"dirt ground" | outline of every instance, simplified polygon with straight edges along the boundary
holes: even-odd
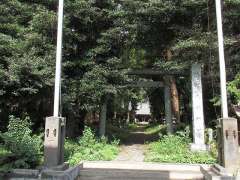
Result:
[[[129,135],[125,140],[121,146],[121,150],[118,156],[115,160],[116,161],[120,161],[139,162],[143,162],[144,160],[144,153],[146,149],[146,147],[145,143],[148,142],[158,139],[158,135],[154,134],[146,134],[144,131],[147,125],[138,125],[138,127],[132,131]]]

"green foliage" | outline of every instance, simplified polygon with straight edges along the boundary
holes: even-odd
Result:
[[[189,140],[191,136],[192,133],[191,130],[190,126],[187,126],[183,124],[179,124],[176,128],[175,132],[176,130],[176,135],[177,135],[184,138],[185,140]]]
[[[212,102],[214,106],[221,106],[221,99],[220,95],[214,97],[209,101]]]
[[[8,131],[4,133],[1,133],[0,135],[4,143],[4,148],[9,152],[12,154],[14,161],[10,163],[12,168],[27,168],[36,167],[40,162],[42,154],[41,149],[42,151],[42,142],[41,137],[36,135],[32,135],[32,130],[31,132],[29,119],[27,116],[25,119],[15,118],[14,116],[10,116],[9,124],[8,127]]]
[[[240,103],[240,74],[238,73],[233,80],[229,82],[227,86],[227,90],[230,95],[231,101],[232,103],[237,105],[238,104]],[[221,99],[220,95],[214,97],[210,100],[214,105],[215,106],[219,106],[220,108],[221,103]]]
[[[22,116],[26,113],[30,115],[34,127],[39,127],[44,116],[48,110],[48,105],[50,96],[51,86],[53,86],[54,68],[55,47],[53,45],[55,42],[54,32],[56,28],[56,16],[54,11],[52,11],[50,7],[46,7],[40,3],[25,1],[13,0],[3,0],[0,5],[0,80],[0,94],[1,98],[0,103],[0,114],[3,123],[1,129],[5,130],[8,123],[8,116],[11,114]],[[46,108],[42,108],[44,103]]]
[[[98,111],[102,97],[108,94],[121,97],[126,97],[136,102],[142,99],[141,92],[129,88],[129,92],[118,87],[138,79],[124,74],[131,68],[153,68],[166,72],[188,73],[190,64],[194,62],[202,62],[204,66],[203,72],[208,75],[204,81],[204,87],[214,90],[205,92],[205,98],[210,99],[217,97],[220,93],[217,84],[219,80],[217,46],[215,5],[213,1],[195,0],[183,0],[179,1],[165,0],[138,0],[116,1],[104,0],[100,1],[78,0],[67,0],[64,5],[64,32],[63,55],[63,80],[62,84],[63,102],[63,114],[67,116],[68,121],[82,120],[87,112]],[[56,37],[57,33],[57,1],[2,0],[0,6],[0,103],[1,129],[5,130],[8,123],[8,116],[12,114],[23,116],[26,112],[30,116],[33,123],[34,131],[43,128],[42,118],[51,113],[54,75]],[[238,0],[225,0],[224,5],[224,26],[227,62],[230,67],[227,73],[231,78],[235,76],[240,69],[239,60],[240,56],[239,52],[240,10]],[[181,77],[185,83],[177,83],[182,105],[189,109],[189,88],[185,87],[189,78]],[[233,83],[229,83],[229,89],[234,103],[239,100],[238,89]],[[213,106],[215,102],[204,105],[211,106],[206,108],[206,116],[214,120],[215,112]],[[166,49],[172,50],[172,57],[171,62],[166,62],[167,58],[165,54]],[[163,108],[152,107],[158,112],[164,112]],[[161,98],[155,98],[158,102]]]
[[[86,160],[91,161],[103,160],[107,161],[112,160],[116,157],[119,151],[118,146],[119,141],[115,140],[109,144],[106,138],[97,139],[91,129],[87,127],[85,127],[85,129],[83,133],[83,136],[79,138],[80,139],[76,142],[70,140],[66,140],[65,147],[66,154],[65,155],[66,160],[72,165],[75,165],[82,161]]]
[[[231,81],[228,85],[228,93],[229,91],[232,97],[233,103],[237,104],[240,103],[240,73],[238,73],[233,81]]]
[[[216,158],[212,156],[208,153],[200,152],[191,152],[189,149],[189,143],[191,142],[189,138],[184,137],[177,135],[170,135],[166,136],[163,136],[163,138],[157,142],[150,143],[149,146],[147,153],[146,151],[145,161],[152,162],[158,162],[179,163],[196,163],[211,164],[216,162]]]

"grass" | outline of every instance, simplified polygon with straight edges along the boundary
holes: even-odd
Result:
[[[161,133],[159,132],[164,133],[166,130],[166,126],[165,125],[155,124],[151,124],[147,126],[144,131],[146,135],[147,134],[152,134]]]
[[[169,135],[167,136],[162,136],[164,137],[160,140],[156,142],[150,143],[147,150],[145,154],[145,161],[150,162],[174,163],[193,163],[208,164],[212,164],[216,162],[216,157],[211,154],[212,153],[202,152],[194,152],[190,151],[189,146],[190,141],[188,138],[175,135]]]
[[[132,124],[128,124],[126,128],[127,128],[128,131],[134,131],[138,129],[139,127],[139,125],[135,123],[130,123]]]

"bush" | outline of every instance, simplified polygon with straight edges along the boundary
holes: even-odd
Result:
[[[31,168],[37,166],[40,162],[42,154],[41,152],[42,146],[42,141],[40,136],[32,135],[32,132],[30,128],[31,124],[28,117],[24,119],[16,118],[14,116],[10,116],[9,124],[7,128],[7,132],[3,133],[0,133],[0,137],[1,137],[4,143],[3,145],[5,149],[11,153],[11,158],[15,160],[9,164],[8,167],[17,168]]]
[[[92,161],[103,160],[107,161],[109,160],[113,160],[117,155],[119,151],[118,147],[119,141],[114,141],[110,143],[109,144],[106,138],[97,139],[91,129],[87,127],[86,126],[82,137],[80,137],[78,141],[72,141],[68,139],[66,141],[65,146],[65,150],[66,154],[65,156],[66,160],[71,164],[69,165],[75,165],[84,160]]]
[[[178,135],[170,135],[166,136],[163,136],[163,137],[160,141],[151,143],[149,145],[148,152],[147,152],[145,157],[145,161],[154,162],[159,162],[178,163],[196,163],[211,164],[216,162],[216,158],[205,152],[190,152],[189,147],[190,139],[184,136],[185,137]]]

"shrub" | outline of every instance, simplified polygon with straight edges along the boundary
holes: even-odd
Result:
[[[0,136],[4,142],[3,146],[7,151],[11,152],[12,157],[13,161],[10,166],[13,168],[29,168],[34,167],[40,163],[41,157],[42,141],[40,136],[32,135],[32,132],[30,128],[31,124],[28,117],[24,119],[16,118],[14,116],[10,116],[9,124],[7,128],[7,132],[3,133],[0,134]]]
[[[148,152],[147,152],[145,157],[145,161],[156,162],[160,162],[179,163],[196,163],[211,164],[216,162],[216,158],[205,152],[190,152],[189,147],[190,139],[183,136],[177,135],[169,135],[167,136],[163,136],[163,138],[157,142],[150,143],[149,145]]]
[[[82,137],[80,137],[78,141],[72,141],[67,139],[65,145],[66,157],[65,155],[66,160],[71,164],[69,165],[75,165],[84,160],[92,161],[103,160],[107,161],[109,160],[113,160],[117,155],[119,151],[118,147],[119,141],[114,141],[110,143],[109,144],[107,139],[103,137],[101,139],[97,139],[91,129],[87,127],[86,126]]]
[[[79,146],[78,142],[71,139],[66,138],[64,144],[64,150],[65,148],[64,152],[64,156],[65,160],[69,160],[69,159],[79,147]]]
[[[86,127],[85,128],[83,132],[83,136],[79,138],[79,142],[78,140],[80,146],[83,147],[89,148],[90,147],[96,143],[97,141],[93,132],[91,129],[92,128]]]

